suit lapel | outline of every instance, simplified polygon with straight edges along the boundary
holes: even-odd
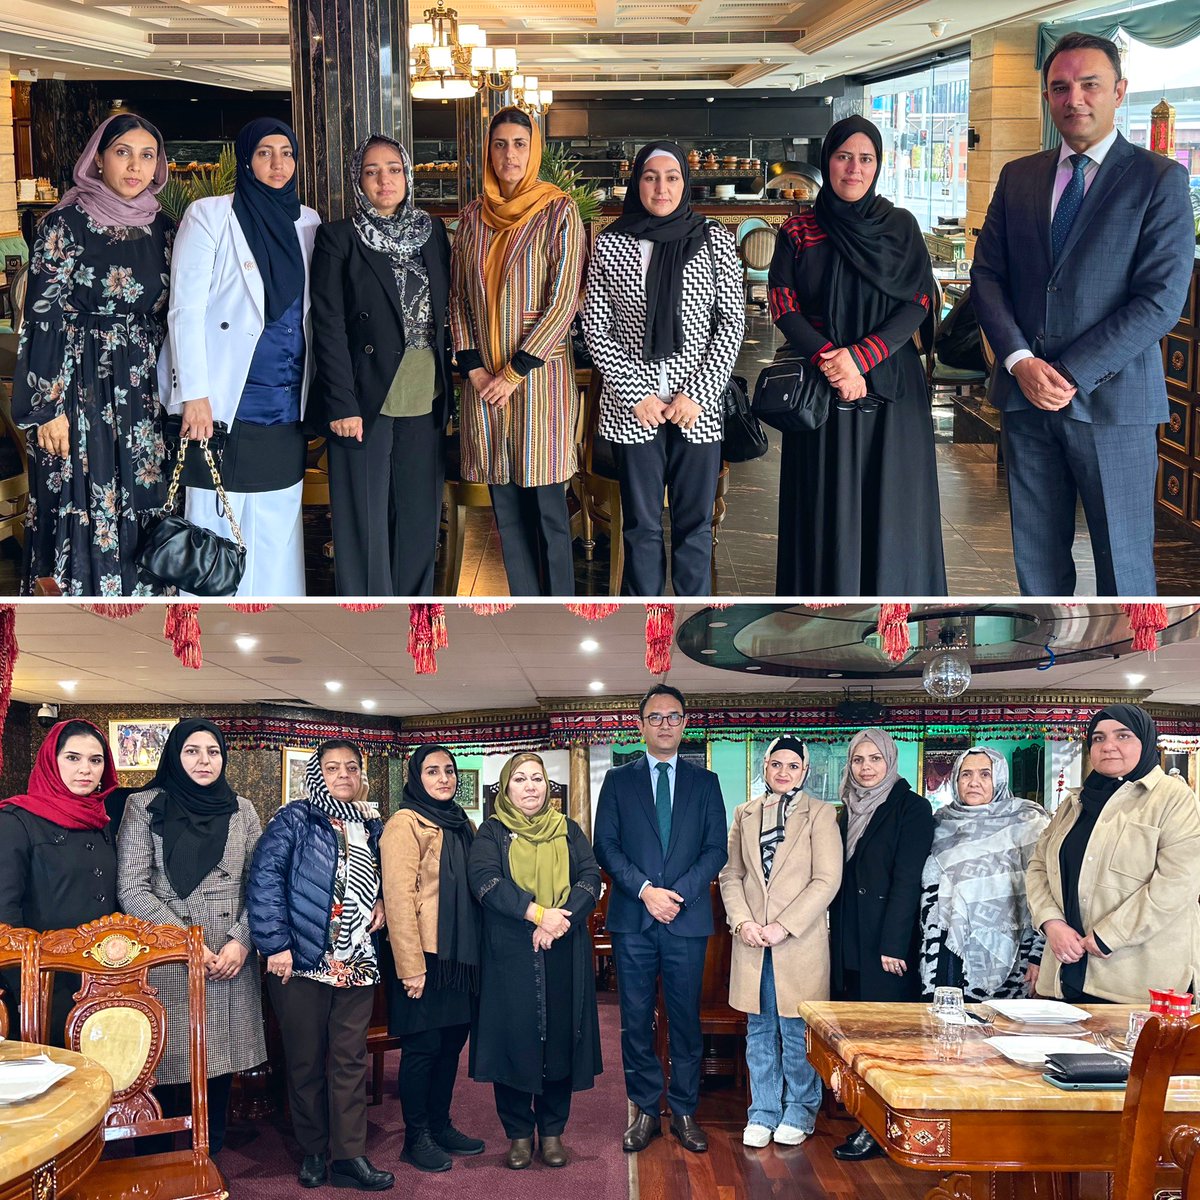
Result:
[[[763,814],[763,802],[760,798],[750,801],[742,821],[743,845],[743,861],[750,865],[751,870],[766,890],[766,880],[762,866],[761,843],[760,839]]]
[[[448,301],[448,280],[444,273],[444,268],[438,252],[437,235],[436,230],[431,232],[422,249],[422,256],[428,274],[432,308],[435,315],[435,324],[437,314],[444,314]]]
[[[651,773],[650,758],[646,755],[637,772],[637,785],[639,797],[641,802],[640,806],[654,833],[655,840],[659,842],[659,834],[655,802],[653,777]]]
[[[1035,225],[1039,232],[1039,239],[1049,271],[1053,271],[1054,265],[1053,251],[1051,239],[1051,219],[1050,215],[1059,157],[1059,150],[1046,153],[1046,160],[1038,167],[1038,185],[1035,190]]]
[[[229,219],[233,244],[242,270],[242,276],[255,308],[261,320],[266,324],[265,307],[265,290],[261,274],[250,247],[241,228],[240,222],[230,206]],[[249,268],[245,266],[249,263],[255,264]]]
[[[1117,138],[1099,167],[1068,235],[1056,267],[1062,264],[1081,238],[1090,222],[1106,203],[1109,194],[1116,186],[1133,161],[1134,155],[1129,143],[1118,133]]]
[[[388,258],[385,254],[366,247],[355,232],[353,237],[362,256],[380,283],[388,299],[403,330],[403,317],[402,304],[398,286]]]
[[[775,855],[772,870],[773,876],[785,864],[792,850],[801,836],[801,831],[808,820],[810,811],[808,797],[802,793],[804,804],[798,804],[785,824],[785,836]],[[761,853],[759,859],[761,870]]]

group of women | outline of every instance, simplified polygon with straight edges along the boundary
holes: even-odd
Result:
[[[416,207],[409,151],[383,134],[364,139],[349,164],[354,213],[328,224],[298,200],[296,135],[281,120],[254,119],[237,135],[235,191],[191,202],[177,231],[155,198],[168,176],[162,134],[130,113],[107,118],[75,165],[75,184],[42,223],[34,251],[12,403],[16,422],[29,432],[31,490],[22,588],[31,593],[45,578],[69,595],[145,595],[171,587],[137,566],[144,529],[162,514],[180,444],[206,440],[218,463],[221,492],[200,453],[184,454],[185,519],[247,548],[238,596],[305,594],[302,498],[310,435],[327,439],[336,587],[342,595],[431,595],[447,457],[446,429],[457,413],[460,478],[488,485],[512,595],[571,595],[575,587],[566,485],[575,472],[580,406],[570,332],[576,312],[601,379],[599,437],[611,444],[621,491],[626,595],[665,595],[664,495],[671,515],[671,585],[676,595],[708,594],[726,390],[742,344],[745,316],[737,251],[729,230],[693,211],[687,155],[674,142],[651,142],[638,153],[622,216],[597,237],[585,273],[586,237],[573,199],[541,178],[542,134],[526,114],[509,108],[492,119],[482,195],[462,209],[452,250],[444,223]],[[833,126],[822,154],[827,184],[813,206],[783,226],[771,272],[770,297],[785,356],[812,359],[838,395],[828,420],[815,432],[783,436],[777,592],[790,595],[945,592],[928,389],[911,335],[930,321],[931,266],[914,219],[875,194],[881,138],[873,125],[857,116]]]

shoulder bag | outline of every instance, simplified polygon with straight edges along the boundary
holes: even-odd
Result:
[[[207,439],[200,439],[199,447],[236,541],[229,540],[209,529],[194,524],[175,511],[190,440],[181,437],[175,466],[162,517],[148,529],[138,552],[137,563],[142,573],[156,582],[197,596],[214,597],[234,595],[245,571],[246,549],[240,528],[232,513]]]
[[[760,372],[751,406],[754,416],[766,424],[783,432],[811,432],[823,425],[827,419],[834,396],[833,389],[818,367],[809,360],[801,358],[782,358],[770,363]]]

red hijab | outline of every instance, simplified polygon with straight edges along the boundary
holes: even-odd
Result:
[[[69,830],[101,829],[110,821],[103,800],[120,784],[110,748],[100,731],[88,722],[83,722],[93,729],[104,750],[105,764],[99,789],[87,796],[73,794],[62,780],[57,763],[58,741],[62,731],[71,722],[63,721],[53,726],[40,747],[28,784],[28,792],[0,800],[0,808],[9,805],[21,808]]]

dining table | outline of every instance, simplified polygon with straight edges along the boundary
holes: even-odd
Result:
[[[987,1039],[1000,1035],[1069,1037],[1090,1048],[1122,1049],[1133,1005],[1081,1005],[1089,1016],[1069,1025],[1029,1026],[997,1016],[980,1006],[968,1005],[965,1024],[951,1024],[934,1017],[927,1003],[804,1002],[797,1013],[806,1021],[808,1058],[836,1098],[897,1163],[933,1174],[926,1200],[1076,1200],[1084,1174],[1115,1170],[1125,1090],[1062,1090],[1042,1078],[1043,1066],[1018,1065],[1002,1055]],[[1200,1123],[1200,1077],[1173,1081],[1166,1108],[1189,1124]],[[1178,1188],[1178,1172],[1163,1172],[1163,1185]]]
[[[70,1065],[74,1070],[32,1099],[0,1105],[0,1200],[50,1200],[67,1195],[99,1159],[103,1145],[103,1129],[114,1086],[107,1070],[85,1056],[67,1050],[20,1041],[0,1040],[0,1063],[44,1054],[55,1063]]]

